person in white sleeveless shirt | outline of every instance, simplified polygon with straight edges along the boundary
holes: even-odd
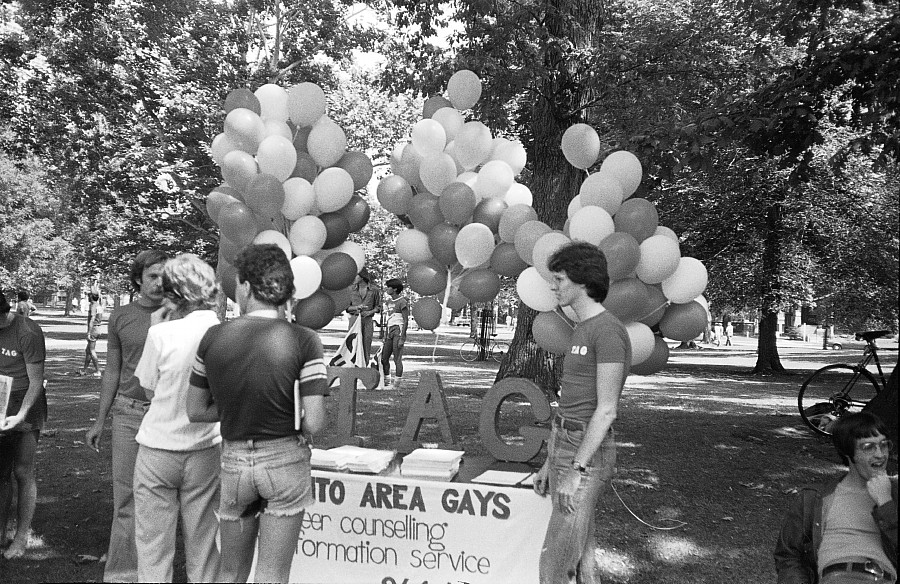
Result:
[[[220,323],[214,310],[218,288],[213,268],[192,254],[183,254],[165,263],[162,280],[165,299],[162,307],[154,313],[142,355],[135,374],[151,401],[136,437],[139,447],[134,473],[135,537],[137,552],[137,574],[139,582],[172,582],[177,520],[181,514],[188,580],[194,582],[210,582],[218,580],[220,559],[216,541],[218,523],[214,513],[219,501],[220,423],[190,422],[187,413],[187,396],[191,371],[198,345],[209,328]]]
[[[838,453],[849,465],[849,472],[819,487],[803,489],[785,519],[774,554],[779,584],[840,584],[862,582],[897,582],[897,556],[898,488],[897,477],[888,475],[887,470],[892,444],[883,421],[869,411],[840,418],[833,426],[833,442]]]

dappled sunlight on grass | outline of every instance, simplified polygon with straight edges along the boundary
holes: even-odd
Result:
[[[617,469],[617,473],[613,481],[615,485],[638,487],[644,489],[654,489],[659,485],[660,481],[655,471],[649,469],[633,467],[622,468],[620,465]]]
[[[628,554],[615,550],[599,548],[595,550],[595,559],[598,570],[603,577],[614,577],[628,582],[630,578],[635,572],[636,568],[633,558]]]
[[[657,560],[669,563],[679,564],[695,562],[713,555],[712,551],[700,546],[686,538],[667,533],[653,533],[648,544],[652,554]]]

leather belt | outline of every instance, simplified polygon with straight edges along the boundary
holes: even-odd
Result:
[[[865,562],[844,562],[830,565],[825,568],[822,573],[823,576],[830,573],[837,572],[851,572],[871,575],[874,581],[894,582],[894,577],[888,572],[884,571],[878,563],[873,561],[867,561]]]
[[[565,418],[558,415],[554,417],[554,425],[559,428],[571,431],[582,431],[586,430],[587,424],[584,422]]]

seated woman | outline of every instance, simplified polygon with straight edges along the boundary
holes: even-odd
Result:
[[[214,309],[218,290],[213,269],[194,254],[182,254],[166,263],[162,278],[165,299],[162,308],[153,314],[145,346],[135,374],[151,401],[136,437],[139,447],[134,474],[135,529],[138,563],[138,581],[143,582],[172,582],[177,520],[180,512],[184,537],[188,580],[194,582],[210,582],[218,580],[219,554],[216,543],[218,524],[214,513],[219,499],[220,434],[218,423],[197,423],[188,421],[186,405],[189,376],[199,343],[208,329],[219,322]]]

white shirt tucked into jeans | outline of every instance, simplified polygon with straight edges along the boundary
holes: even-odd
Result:
[[[219,423],[196,423],[188,421],[186,403],[190,373],[200,341],[208,329],[219,322],[215,312],[208,310],[197,310],[181,319],[160,323],[150,328],[141,358],[135,373],[142,387],[155,392],[135,440],[140,444],[153,448],[174,451],[188,451],[208,448],[221,442]]]

